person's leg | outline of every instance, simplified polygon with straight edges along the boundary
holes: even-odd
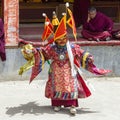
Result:
[[[92,34],[94,33],[87,30],[83,29],[81,32],[81,34],[83,37],[84,38],[89,40],[90,41],[94,40],[94,36],[96,35]]]
[[[66,107],[70,107],[70,113],[74,115],[76,114],[76,107],[78,107],[78,100],[77,99],[71,100],[60,100],[52,99],[51,102],[52,106],[54,106],[54,110],[57,111],[59,111],[61,107],[62,106]]]
[[[112,35],[107,31],[103,31],[105,32],[101,32],[95,35],[93,38],[95,40],[99,39],[99,41],[107,41],[111,40]]]
[[[51,102],[52,106],[62,106],[62,105],[66,107],[68,107],[73,106],[78,107],[78,100],[77,99],[71,100],[62,100],[52,99]]]
[[[108,31],[100,32],[91,32],[87,30],[82,30],[81,33],[83,37],[91,41],[91,40],[96,41],[106,41],[110,40],[111,36],[111,35]]]

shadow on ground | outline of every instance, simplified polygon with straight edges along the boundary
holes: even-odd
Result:
[[[38,103],[34,102],[30,102],[25,104],[20,104],[19,106],[11,107],[7,107],[6,110],[7,108],[6,114],[10,116],[11,117],[17,114],[25,115],[26,114],[32,114],[37,115],[46,113],[49,114],[56,114],[56,112],[54,112],[51,106],[40,106]],[[80,109],[81,108],[77,109],[77,114],[82,114],[95,113],[99,113],[96,111],[90,111],[89,108],[84,108]],[[68,108],[62,108],[61,111],[57,112],[57,114],[69,114],[69,112]]]

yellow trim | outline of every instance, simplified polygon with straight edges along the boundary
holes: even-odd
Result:
[[[86,63],[86,58],[87,58],[89,54],[90,53],[86,52],[83,57],[83,59],[82,64],[83,62],[82,66],[84,69],[86,65],[85,61]]]
[[[45,60],[45,59],[41,51],[40,54],[42,62],[42,69],[43,71]]]

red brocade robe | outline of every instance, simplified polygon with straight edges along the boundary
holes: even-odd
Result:
[[[49,46],[45,49],[45,53],[44,56],[46,60],[51,59],[51,63],[50,67],[49,78],[46,85],[45,95],[47,98],[58,99],[65,100],[69,100],[73,99],[82,98],[90,96],[91,92],[90,91],[84,82],[79,74],[78,74],[74,77],[72,77],[71,72],[71,67],[66,47],[64,48],[58,48],[55,44],[53,47]],[[81,59],[82,59],[82,55],[83,51],[79,46],[75,45],[71,45],[72,49],[73,56],[78,58]],[[62,54],[64,57],[63,59],[59,57],[61,57]]]
[[[38,49],[40,48],[32,48],[33,52],[29,55],[33,54],[34,55],[30,56],[30,61],[28,61],[28,63],[32,60],[31,57],[34,57],[34,66],[32,63],[32,72],[30,80],[30,82],[43,70],[43,66],[44,62],[50,60],[50,64],[48,82],[47,80],[45,91],[45,95],[48,99],[49,98],[57,100],[72,100],[80,98],[85,98],[91,95],[91,92],[86,83],[84,79],[79,71],[79,68],[82,67],[94,74],[99,75],[103,75],[111,71],[97,68],[93,63],[94,62],[89,62],[89,59],[91,59],[92,55],[91,55],[87,52],[81,49],[79,45],[73,44],[71,43],[70,45],[74,59],[74,63],[77,67],[75,76],[72,76],[71,71],[71,66],[70,61],[68,55],[67,46],[61,47],[55,44],[49,45],[44,48]],[[20,68],[20,74],[28,68],[31,68],[29,67],[24,67],[27,65],[24,65],[24,66]],[[27,52],[24,53],[27,54]],[[25,54],[24,58],[26,56]],[[43,58],[44,56],[44,60]]]
[[[73,77],[71,74],[71,67],[70,62],[68,56],[67,48],[66,47],[62,47],[55,45],[48,45],[45,49],[41,49],[41,51],[44,57],[45,61],[47,60],[51,60],[49,72],[49,76],[48,80],[46,84],[45,92],[45,96],[48,98],[62,100],[70,100],[80,98],[85,98],[91,95],[91,93],[85,82],[83,77],[80,75],[78,71],[77,72],[76,76]],[[79,68],[81,63],[81,67],[82,67],[91,72],[99,75],[103,75],[109,72],[109,70],[100,69],[96,68],[96,67],[93,63],[89,63],[89,57],[91,57],[91,55],[80,48],[81,47],[75,44],[70,44],[72,51],[74,59],[76,58],[77,59],[77,63],[75,64],[80,64],[76,66],[79,66]],[[31,80],[31,82],[33,78],[42,71],[42,70],[38,62],[40,58],[41,57],[37,56],[35,58],[35,65],[32,70]]]

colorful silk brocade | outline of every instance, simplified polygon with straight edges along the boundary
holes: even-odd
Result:
[[[45,50],[46,56],[45,58],[51,59],[52,62],[50,67],[51,71],[49,75],[49,79],[46,85],[45,96],[48,98],[64,100],[69,100],[73,99],[82,98],[88,97],[91,93],[87,86],[86,85],[81,83],[83,80],[81,76],[80,78],[78,74],[76,77],[72,77],[71,72],[71,68],[69,58],[68,58],[66,46],[62,47],[59,47],[55,45],[52,46],[50,46],[46,49]],[[73,52],[73,56],[78,56],[80,58],[82,54],[82,51],[78,45],[71,44],[72,52]],[[60,59],[60,55],[64,55],[64,59]],[[87,91],[88,93],[85,92]],[[88,90],[85,90],[86,89]]]
[[[51,62],[50,61],[49,77],[47,83],[46,82],[45,95],[48,99],[49,98],[57,100],[74,100],[80,98],[85,98],[91,95],[91,92],[87,86],[86,81],[85,83],[84,78],[78,69],[80,68],[80,66],[78,64],[76,71],[76,76],[73,77],[71,71],[71,66],[66,46],[61,47],[55,44],[54,45],[52,44],[53,45],[48,45],[47,47],[39,49],[33,48],[31,53],[27,53],[28,55],[32,54],[33,59],[31,59],[31,61],[34,60],[33,64],[31,64],[32,70],[31,79],[30,77],[30,82],[32,82],[32,81],[43,69],[44,62],[50,60]],[[97,68],[92,62],[89,62],[89,59],[91,59],[92,55],[87,52],[86,52],[80,48],[81,47],[75,44],[70,44],[70,45],[73,55],[74,58],[78,58],[76,60],[77,63],[81,63],[81,66],[85,69],[95,74],[99,75],[103,75],[109,72],[111,71]],[[28,59],[27,59],[28,61],[30,60]],[[24,57],[26,58],[25,55]]]
[[[89,57],[91,56],[93,55],[91,55],[87,52],[83,52],[81,63],[81,66],[85,69],[92,73],[96,74],[97,75],[104,75],[110,72],[112,71],[110,70],[100,69],[96,67],[93,63],[89,63]]]
[[[23,56],[27,61],[27,63],[20,67],[19,74],[20,75],[21,75],[28,70],[32,68],[32,73],[30,79],[30,84],[34,78],[43,70],[45,59],[44,61],[44,57],[41,51],[36,49],[37,48],[33,48],[33,46],[29,44],[28,44],[26,45],[25,45],[23,49],[21,51]]]

